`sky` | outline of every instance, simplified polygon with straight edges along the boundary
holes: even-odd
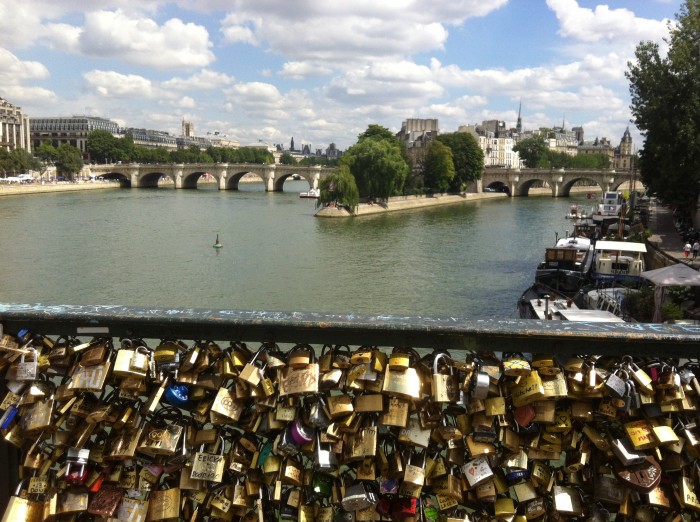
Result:
[[[242,146],[260,143],[308,145],[315,151],[333,143],[342,151],[353,145],[370,124],[377,124],[397,133],[408,118],[436,118],[441,133],[454,132],[461,126],[493,119],[505,121],[508,128],[515,126],[520,105],[524,130],[565,125],[567,129],[582,125],[586,142],[605,136],[616,146],[628,126],[637,149],[643,147],[642,138],[631,120],[629,85],[624,73],[638,43],[649,40],[659,43],[664,52],[669,23],[675,22],[682,0],[453,0],[441,3],[410,0],[139,0],[91,0],[87,2],[60,0],[0,0],[0,96],[32,117],[87,115],[109,118],[126,127],[148,128],[180,135],[182,119],[193,123],[197,137],[217,132],[239,141]]]

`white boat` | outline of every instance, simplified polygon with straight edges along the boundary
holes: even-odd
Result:
[[[604,218],[619,217],[622,213],[623,209],[625,206],[625,201],[623,195],[619,192],[611,191],[602,193],[602,198],[595,211],[594,215]]]
[[[593,248],[595,253],[591,273],[592,280],[601,281],[631,282],[638,283],[642,281],[641,274],[645,269],[645,263],[643,255],[647,251],[645,243],[635,242],[598,240]]]
[[[583,309],[578,307],[571,298],[561,297],[551,294],[539,295],[537,287],[532,287],[524,293],[519,302],[520,317],[527,319],[591,322],[625,322],[622,318],[610,311],[597,309]]]
[[[301,198],[319,198],[320,196],[320,189],[315,189],[311,188],[308,192],[303,192],[299,194],[300,199]]]

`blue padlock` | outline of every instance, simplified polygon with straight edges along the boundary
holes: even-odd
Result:
[[[167,387],[164,393],[164,397],[166,401],[173,406],[178,407],[182,407],[186,406],[189,401],[189,387],[184,384],[174,384]]]
[[[0,419],[0,429],[4,430],[9,428],[13,419],[15,418],[19,410],[17,405],[13,404],[7,409]]]

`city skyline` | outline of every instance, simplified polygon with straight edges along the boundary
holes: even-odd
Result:
[[[280,5],[271,0],[190,0],[170,1],[100,0],[84,11],[68,1],[26,0],[21,8],[0,3],[0,95],[31,117],[89,115],[112,119],[123,126],[180,133],[182,119],[193,122],[198,136],[217,132],[238,140],[242,146],[260,142],[310,144],[313,150],[335,143],[342,150],[350,146],[369,124],[377,123],[397,132],[407,118],[437,118],[441,132],[454,132],[460,126],[497,118],[514,128],[521,100],[523,128],[583,126],[586,140],[605,137],[615,143],[629,125],[637,149],[643,140],[630,120],[628,83],[624,74],[640,40],[653,40],[663,47],[667,21],[674,19],[682,0],[611,0],[606,3],[586,0],[464,0],[432,6],[401,0],[332,5],[316,0]]]

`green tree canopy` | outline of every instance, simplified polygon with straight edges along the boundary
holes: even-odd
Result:
[[[472,134],[465,132],[457,132],[439,135],[436,139],[451,149],[454,166],[454,176],[450,184],[449,190],[453,192],[458,192],[464,189],[465,185],[470,181],[476,180],[482,177],[484,166],[484,155],[476,139]]]
[[[638,45],[635,53],[636,61],[628,63],[627,77],[630,82],[631,108],[635,123],[644,136],[644,144],[640,152],[639,166],[642,181],[649,191],[666,203],[673,204],[688,212],[695,210],[700,189],[700,87],[700,0],[686,0],[677,16],[677,24],[669,24],[670,37],[666,40],[670,47],[665,57],[660,56],[658,43],[643,42]]]
[[[359,202],[359,194],[355,179],[351,173],[348,165],[341,165],[337,172],[333,173],[321,180],[319,184],[320,192],[316,205],[318,207],[332,203],[342,205],[350,210],[354,212]]]
[[[88,137],[86,148],[91,160],[98,163],[104,163],[117,161],[122,154],[119,147],[118,142],[121,139],[114,136],[109,132],[102,130],[95,130],[90,133]]]
[[[56,164],[57,174],[72,179],[82,168],[84,164],[80,150],[73,146],[68,144],[63,144],[57,148],[57,153]]]
[[[288,152],[284,152],[280,157],[279,162],[281,164],[289,165],[293,165],[297,163],[296,159]]]
[[[423,166],[424,168],[424,180],[425,186],[437,192],[442,193],[448,191],[455,175],[455,168],[453,160],[451,148],[444,144],[440,141],[436,140],[431,142],[427,150]]]
[[[524,139],[517,142],[513,149],[514,152],[518,152],[520,158],[525,164],[526,168],[535,168],[539,166],[542,158],[546,157],[548,149],[548,147],[544,137],[540,135]]]
[[[355,179],[361,197],[372,197],[385,198],[401,194],[410,168],[404,156],[402,147],[398,139],[382,127],[371,124],[367,131],[362,135],[357,143],[348,149],[341,159],[340,165],[347,165]]]

